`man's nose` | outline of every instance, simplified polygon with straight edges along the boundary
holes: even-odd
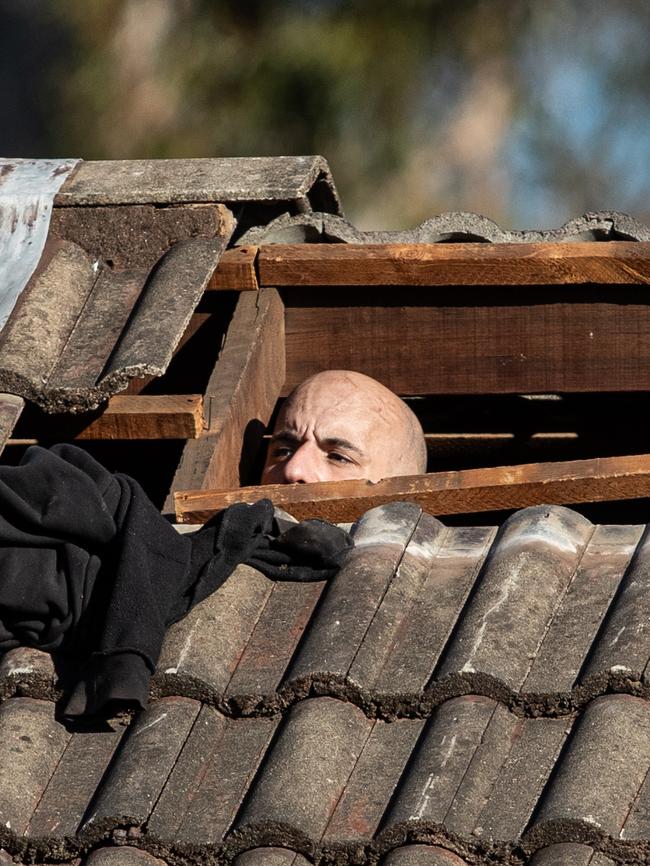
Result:
[[[317,449],[310,447],[310,443],[305,443],[298,448],[289,459],[285,462],[283,468],[285,483],[307,483],[321,480],[319,473],[319,465]]]

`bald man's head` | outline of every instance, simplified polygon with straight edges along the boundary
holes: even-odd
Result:
[[[413,412],[391,391],[372,378],[356,372],[333,370],[314,375],[297,387],[286,400],[279,415],[269,449],[262,477],[263,484],[326,481],[341,479],[362,478],[377,481],[384,477],[422,473],[426,471],[427,454],[422,428]]]

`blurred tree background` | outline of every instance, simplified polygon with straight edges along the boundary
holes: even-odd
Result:
[[[4,156],[110,158],[263,155],[322,153],[329,160],[347,215],[361,228],[403,228],[445,210],[475,210],[510,228],[551,228],[588,210],[617,208],[646,221],[650,216],[650,4],[645,0],[454,0],[236,0],[0,0],[0,153]]]

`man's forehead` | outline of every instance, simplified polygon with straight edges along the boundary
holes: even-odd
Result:
[[[284,417],[311,418],[326,416],[331,417],[340,416],[341,418],[350,417],[359,412],[375,412],[381,414],[385,404],[374,386],[370,387],[364,384],[360,387],[355,381],[344,378],[336,378],[330,381],[324,377],[319,377],[303,384],[289,399],[285,405],[283,412]]]
[[[347,436],[350,430],[357,430],[360,434],[370,426],[376,424],[381,417],[383,407],[379,401],[352,396],[348,399],[336,392],[328,394],[319,393],[315,395],[298,395],[298,398],[285,405],[278,418],[278,425],[288,429],[299,430],[316,426],[321,430],[323,435],[340,436]]]

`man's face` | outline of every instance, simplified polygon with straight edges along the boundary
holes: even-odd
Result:
[[[332,372],[321,374],[300,387],[281,412],[270,444],[262,477],[262,484],[287,483],[301,483],[359,478],[375,481],[394,474],[397,457],[395,453],[396,425],[400,420],[391,404],[377,388],[360,378]]]

